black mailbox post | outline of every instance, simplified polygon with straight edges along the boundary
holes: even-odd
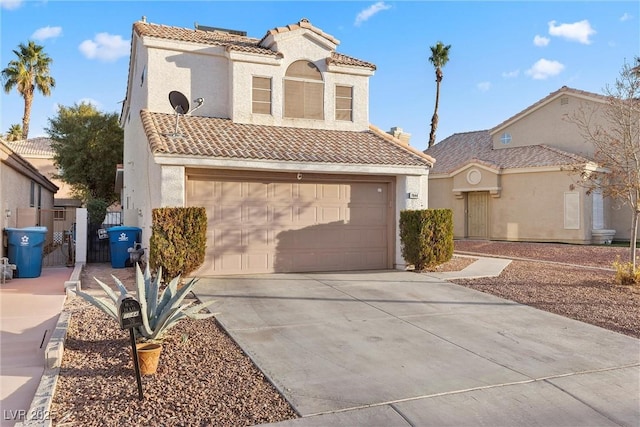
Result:
[[[141,379],[138,360],[137,349],[135,339],[134,328],[142,325],[142,313],[140,304],[136,299],[129,295],[127,295],[119,300],[118,313],[121,329],[129,329],[136,377],[139,396],[139,400],[143,400],[143,395]]]

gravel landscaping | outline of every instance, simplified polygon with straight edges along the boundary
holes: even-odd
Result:
[[[164,343],[157,374],[142,377],[144,400],[139,400],[132,359],[129,332],[121,330],[116,322],[80,298],[68,298],[64,308],[72,312],[61,370],[51,410],[54,426],[246,426],[280,421],[298,417],[292,408],[213,318],[197,321],[186,319],[170,330]],[[130,288],[134,282],[132,268],[112,270],[99,265],[89,264],[83,274],[83,290],[98,288],[91,276],[95,276],[107,284],[113,283],[112,272]]]
[[[298,417],[292,408],[213,318],[199,321],[185,320],[172,329],[165,340],[157,375],[143,377],[144,400],[139,401],[131,357],[128,331],[121,331],[114,321],[80,298],[68,298],[64,308],[72,313],[61,370],[52,406],[53,424],[57,426],[236,426],[264,424]],[[453,281],[458,284],[589,323],[621,333],[640,338],[640,287],[623,287],[614,285],[611,264],[619,257],[624,260],[628,250],[624,248],[547,244],[470,241],[455,241],[456,252],[467,256],[456,256],[436,271],[457,271],[470,264],[478,256],[502,256],[515,259],[498,278]],[[113,284],[112,272],[131,288],[134,281],[133,268],[111,270],[103,264],[89,264],[82,273],[83,290],[97,290],[94,276],[108,284]]]
[[[613,331],[640,338],[640,286],[619,286],[615,284],[612,263],[618,259],[626,261],[629,248],[605,246],[589,246],[545,243],[526,243],[471,241],[455,241],[455,250],[460,253],[480,254],[506,257],[514,260],[502,273],[499,277],[469,280],[454,280],[453,282],[467,287],[605,328]]]

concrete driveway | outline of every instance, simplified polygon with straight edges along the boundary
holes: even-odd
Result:
[[[277,425],[441,425],[508,426],[521,425],[612,426],[619,425],[638,426],[640,421],[640,340],[508,301],[447,282],[438,277],[408,272],[377,271],[349,273],[288,274],[202,278],[195,292],[203,302],[215,298],[219,321],[300,414],[304,418],[281,423]]]

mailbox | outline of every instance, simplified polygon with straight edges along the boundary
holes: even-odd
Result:
[[[127,295],[119,300],[118,312],[121,329],[131,329],[142,325],[142,315],[140,303],[136,299],[129,295]]]

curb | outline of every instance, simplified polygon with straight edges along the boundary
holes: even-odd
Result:
[[[51,418],[51,407],[59,374],[64,352],[64,345],[71,315],[72,314],[63,309],[60,314],[54,330],[45,349],[45,362],[44,371],[24,421],[16,423],[14,427],[49,427],[52,425]],[[80,277],[84,264],[82,263],[76,263],[74,270],[69,280],[64,283],[66,298],[73,296],[72,290],[80,289]]]

